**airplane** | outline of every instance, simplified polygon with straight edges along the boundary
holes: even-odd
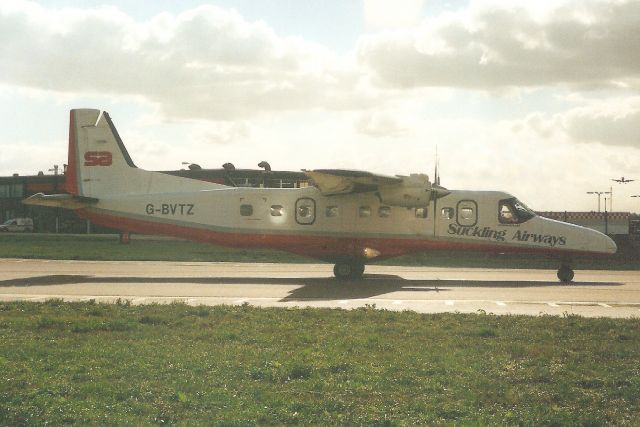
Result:
[[[625,177],[624,176],[619,179],[610,179],[613,181],[620,183],[624,183],[624,184],[635,181],[634,179],[625,179]]]
[[[356,280],[362,277],[367,264],[409,253],[439,250],[470,250],[499,253],[511,252],[548,254],[557,257],[560,263],[557,275],[561,282],[570,283],[575,275],[570,262],[575,255],[609,255],[617,251],[614,241],[598,231],[541,217],[512,195],[506,192],[451,190],[430,182],[426,174],[388,176],[361,171],[326,169],[304,171],[314,184],[301,188],[257,188],[235,187],[139,169],[134,164],[108,113],[93,109],[75,109],[70,112],[69,144],[65,194],[46,195],[39,193],[24,200],[25,204],[67,208],[96,224],[129,233],[165,235],[232,247],[271,248],[311,257],[334,264],[333,273],[338,280]]]

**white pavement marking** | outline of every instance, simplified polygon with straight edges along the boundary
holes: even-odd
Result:
[[[395,302],[394,300],[392,304],[396,305],[400,305],[404,302],[400,300],[396,300]]]
[[[450,306],[454,306],[454,301],[448,300],[446,302],[445,300],[445,305]]]
[[[339,304],[345,305],[343,304],[347,304],[351,301],[347,300],[341,300],[340,299]]]
[[[496,301],[496,304],[499,306],[506,306],[506,303],[505,303],[501,301]]]
[[[547,303],[547,305],[549,305],[551,307],[561,307],[558,304],[550,302],[551,303]]]
[[[611,308],[611,306],[607,304],[603,303],[599,303],[598,305],[605,308]]]

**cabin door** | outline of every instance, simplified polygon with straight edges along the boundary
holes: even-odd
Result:
[[[472,200],[461,200],[457,202],[444,199],[443,201],[439,203],[435,213],[436,231],[436,236],[445,236],[460,235],[460,230],[465,228],[476,227],[478,220],[478,207],[476,202]]]
[[[295,209],[296,213],[296,222],[301,225],[310,225],[315,222],[316,214],[316,204],[314,199],[309,198],[301,198],[296,201]]]
[[[456,221],[458,225],[465,227],[471,227],[477,225],[478,216],[478,212],[477,202],[470,200],[462,200],[457,203],[456,216]]]

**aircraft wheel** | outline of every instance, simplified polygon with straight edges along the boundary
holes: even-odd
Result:
[[[563,265],[558,269],[557,276],[560,281],[564,283],[569,283],[573,280],[574,276],[574,272],[569,266]]]
[[[347,263],[349,262],[340,262],[335,264],[333,271],[336,278],[340,280],[358,279],[361,278],[364,272],[364,264],[355,262]]]
[[[365,269],[365,265],[361,263],[355,263],[353,264],[354,270],[354,274],[353,278],[355,279],[359,279],[362,278]]]

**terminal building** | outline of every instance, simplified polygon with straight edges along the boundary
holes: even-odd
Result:
[[[13,218],[33,218],[35,231],[49,233],[71,233],[110,232],[110,230],[94,226],[88,221],[80,219],[71,210],[25,205],[20,202],[27,197],[37,193],[52,194],[63,193],[65,188],[65,174],[44,175],[43,171],[34,176],[21,176],[16,174],[8,177],[0,177],[0,223]],[[287,171],[272,171],[268,163],[262,162],[258,165],[264,169],[237,169],[228,162],[220,169],[204,169],[193,163],[187,169],[168,171],[160,171],[163,173],[238,187],[291,188],[297,188],[309,186],[309,179],[303,172]],[[622,236],[640,236],[640,216],[625,212],[537,212],[541,216],[594,229],[606,234]]]
[[[640,230],[638,226],[640,222],[640,218],[628,212],[566,212],[538,212],[539,215],[548,218],[578,225],[596,230],[609,235],[618,235],[637,234]]]

